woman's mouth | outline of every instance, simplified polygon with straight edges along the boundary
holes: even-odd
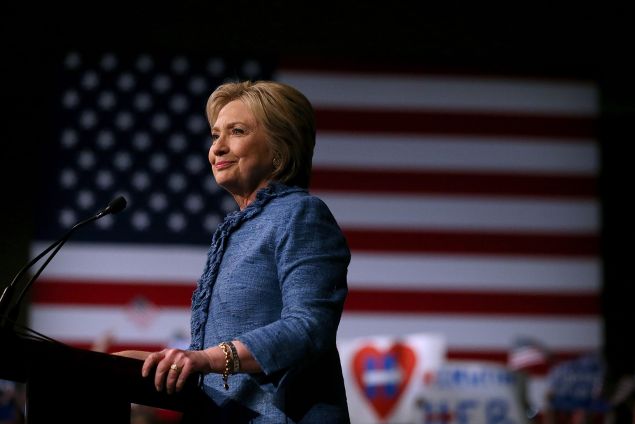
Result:
[[[234,161],[219,161],[214,164],[214,168],[218,170],[226,169],[235,163]]]

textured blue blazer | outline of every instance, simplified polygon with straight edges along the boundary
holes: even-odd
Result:
[[[219,408],[215,422],[292,423],[347,423],[349,418],[340,361],[336,346],[336,335],[347,293],[347,271],[350,260],[350,253],[345,237],[325,203],[302,188],[273,183],[257,193],[256,200],[242,210],[230,213],[214,233],[205,268],[192,298],[191,349],[206,349],[223,341],[238,340],[245,344],[262,368],[262,373],[229,375],[229,390],[224,390],[221,375],[212,373],[203,376],[203,389]]]

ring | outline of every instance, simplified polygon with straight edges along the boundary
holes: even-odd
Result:
[[[179,369],[176,363],[174,363],[170,366],[170,370],[178,372],[179,370]]]

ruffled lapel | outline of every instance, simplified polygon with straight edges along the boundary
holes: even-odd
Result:
[[[274,182],[257,192],[255,200],[243,210],[231,212],[218,227],[213,235],[211,245],[208,251],[206,265],[203,273],[199,280],[192,297],[191,338],[191,350],[203,350],[203,329],[206,323],[212,291],[216,280],[228,238],[242,223],[257,216],[272,199],[294,192],[304,190],[297,187],[289,187],[280,183]]]

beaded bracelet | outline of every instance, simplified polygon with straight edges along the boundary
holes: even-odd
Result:
[[[228,381],[228,377],[231,369],[233,369],[233,360],[230,359],[231,355],[230,348],[227,343],[223,342],[218,345],[223,351],[225,356],[225,367],[222,374],[223,381],[225,390],[229,390]],[[232,362],[231,367],[229,366]]]
[[[230,341],[225,343],[230,347],[232,355],[233,368],[232,373],[234,374],[240,372],[240,359],[238,355],[237,350],[233,342]]]
[[[221,342],[218,346],[223,350],[225,357],[225,367],[222,374],[224,385],[225,390],[229,390],[228,381],[228,377],[230,373],[233,374],[240,372],[240,359],[235,346],[233,342],[229,341],[230,342]]]

